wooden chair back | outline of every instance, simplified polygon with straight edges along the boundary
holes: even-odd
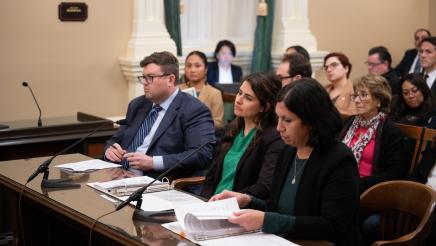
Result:
[[[433,144],[433,146],[431,147],[435,148],[436,146],[434,146],[436,143],[436,129],[426,128],[424,130],[423,138],[422,136],[423,144],[422,148],[423,150],[430,146],[429,145]]]
[[[404,145],[406,150],[407,160],[409,160],[410,165],[409,168],[409,173],[411,173],[413,169],[414,169],[420,158],[421,150],[422,152],[423,143],[422,138],[424,133],[424,129],[425,128],[411,125],[400,124],[396,124],[396,126],[407,136],[404,140]]]
[[[410,181],[389,181],[375,185],[363,193],[360,198],[360,214],[363,219],[371,214],[377,213],[380,214],[380,226],[379,237],[383,240],[372,243],[372,245],[415,245],[424,242],[430,231],[436,199],[435,192],[429,187],[423,184]]]

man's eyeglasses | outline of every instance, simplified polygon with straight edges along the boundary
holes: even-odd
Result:
[[[369,67],[373,67],[383,64],[382,62],[378,63],[370,62],[366,61],[365,64],[366,65]]]
[[[354,101],[358,98],[361,100],[365,100],[369,99],[370,94],[366,92],[359,92],[361,93],[356,93],[351,95],[351,100]]]
[[[145,85],[153,83],[155,78],[166,77],[164,76],[168,76],[171,74],[163,74],[161,75],[146,75],[138,76],[137,78],[139,83],[143,85]]]
[[[412,88],[409,90],[403,90],[402,93],[403,96],[406,97],[413,95],[416,95],[419,91],[419,89],[417,88]]]
[[[292,78],[292,76],[284,76],[278,75],[278,77],[280,80],[281,81],[285,80],[286,79]]]
[[[326,71],[330,68],[334,69],[340,65],[342,64],[337,62],[332,62],[332,63],[327,65],[327,64],[323,66],[323,70]]]

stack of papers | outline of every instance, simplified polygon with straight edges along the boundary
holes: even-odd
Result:
[[[102,169],[113,168],[121,167],[121,165],[103,161],[101,160],[96,159],[92,159],[92,160],[83,161],[72,163],[70,163],[54,166],[64,171],[71,172],[90,172]]]
[[[240,210],[236,198],[232,198],[228,199],[213,202],[192,204],[177,204],[175,208],[175,213],[177,220],[184,231],[198,241],[241,234],[243,233],[247,233],[243,228],[236,224],[231,223],[227,220],[233,213]]]
[[[190,204],[177,204],[175,207],[175,213],[178,221],[164,224],[162,226],[200,245],[207,246],[223,245],[262,246],[266,245],[293,246],[298,245],[276,235],[252,231],[246,231],[238,225],[228,222],[228,219],[234,212],[239,210],[236,198],[227,199],[213,202]]]
[[[137,176],[139,177],[126,178],[124,179],[114,180],[106,182],[101,182],[91,183],[90,186],[94,188],[109,194],[119,197],[123,196],[127,196],[131,194],[140,188],[152,182],[154,179],[150,177],[146,176]],[[146,192],[154,192],[166,190],[170,190],[170,186],[168,182],[155,181],[152,185],[147,188]]]

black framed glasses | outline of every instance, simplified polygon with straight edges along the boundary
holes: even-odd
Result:
[[[283,76],[279,75],[277,76],[280,80],[281,81],[282,81],[286,79],[292,78],[292,76]]]
[[[153,83],[155,78],[159,78],[171,75],[169,74],[163,74],[161,75],[147,75],[137,76],[138,82],[139,83],[143,85],[149,84]]]
[[[370,62],[367,61],[363,63],[369,67],[373,67],[383,64],[383,62],[376,63],[372,62]]]

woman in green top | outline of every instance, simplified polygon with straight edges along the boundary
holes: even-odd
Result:
[[[275,110],[278,117],[277,129],[285,143],[289,145],[281,153],[278,160],[270,197],[267,201],[251,195],[226,190],[210,199],[215,200],[236,197],[240,206],[254,208],[238,211],[229,218],[229,221],[240,225],[248,230],[255,230],[260,229],[264,232],[278,234],[290,239],[306,239],[327,240],[333,242],[337,245],[362,245],[357,224],[357,220],[359,201],[359,184],[360,180],[356,161],[350,149],[336,138],[342,126],[341,119],[339,113],[331,101],[327,91],[315,80],[308,78],[304,78],[286,86],[279,92],[277,105]]]
[[[246,77],[240,87],[234,103],[234,113],[236,118],[229,126],[222,141],[218,151],[207,174],[203,190],[201,195],[207,198],[224,190],[233,190],[251,194],[264,199],[268,198],[273,175],[278,155],[285,145],[275,129],[276,119],[274,111],[275,105],[275,98],[281,87],[280,80],[274,75],[266,73],[255,73]]]

